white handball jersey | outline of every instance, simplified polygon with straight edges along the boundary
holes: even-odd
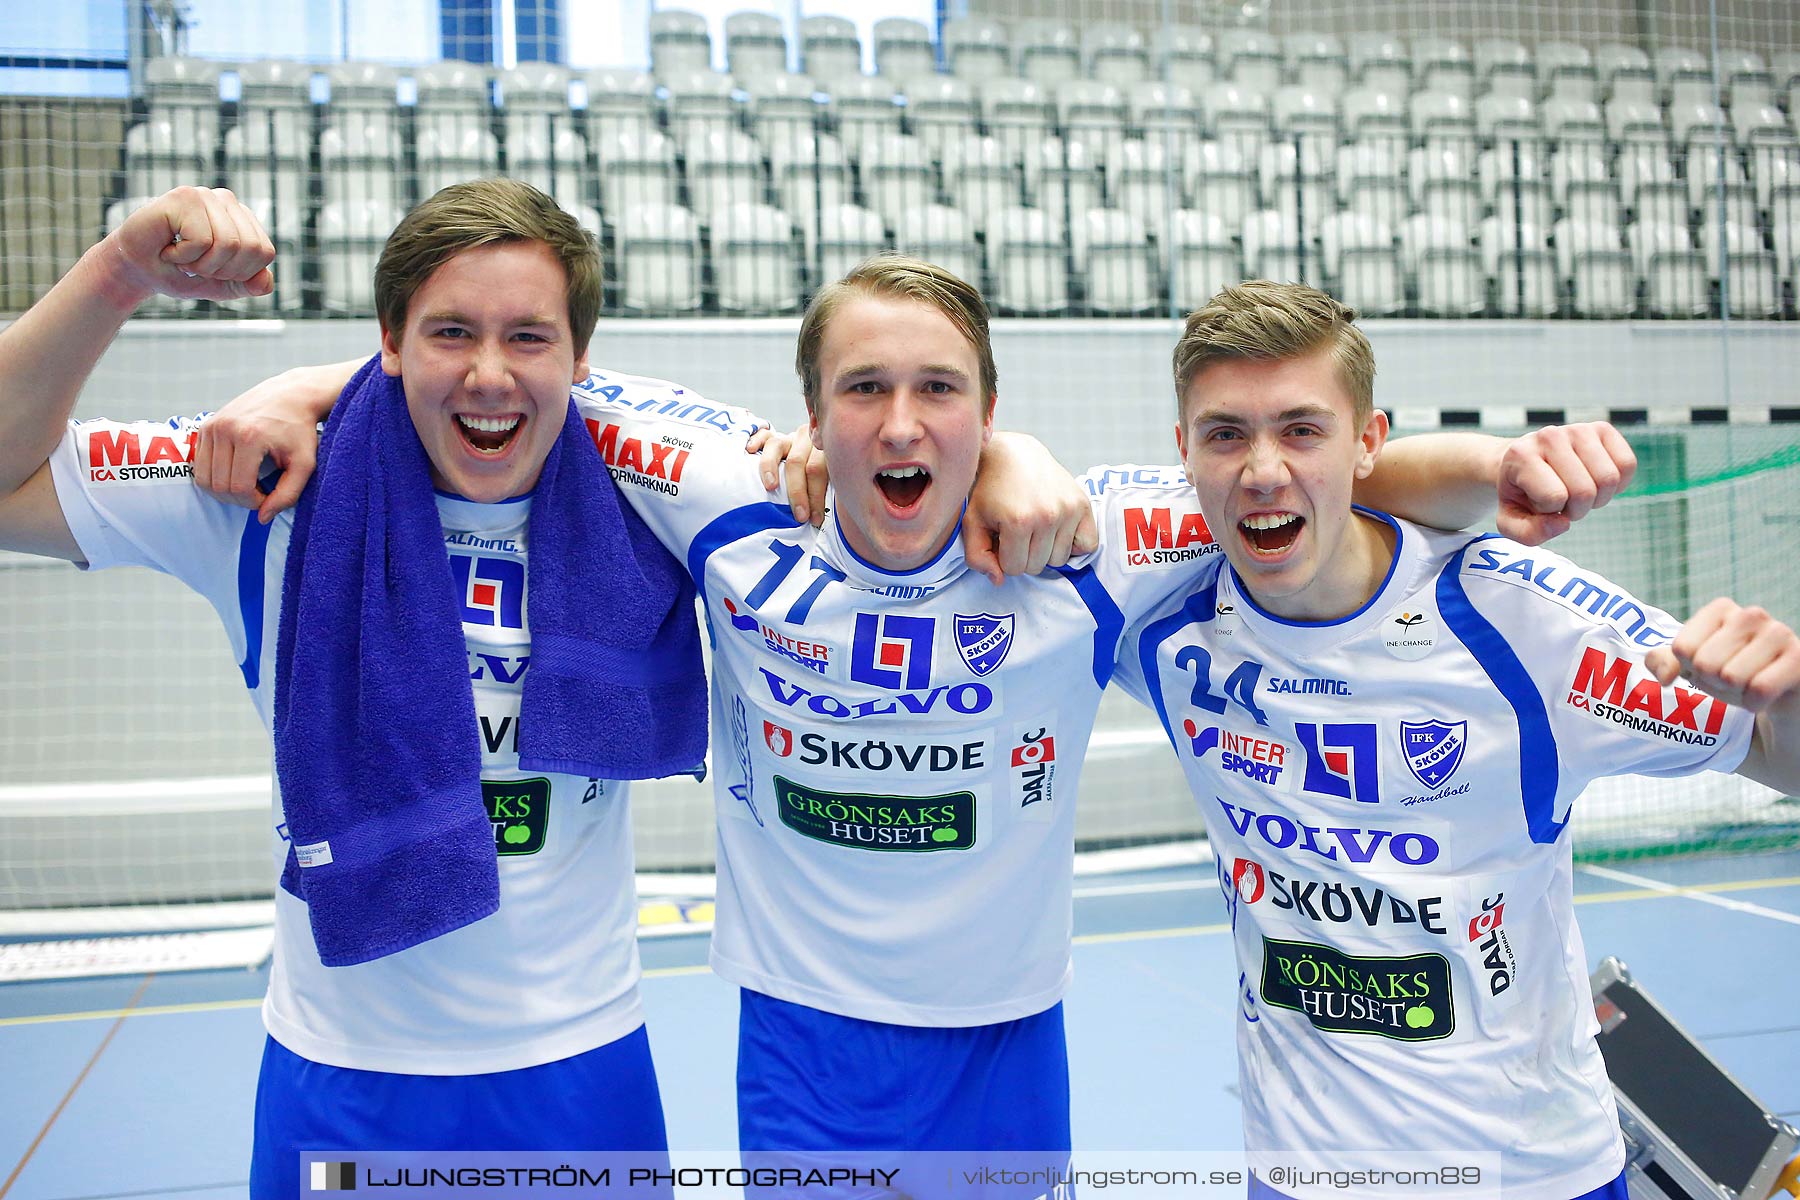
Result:
[[[1624,1166],[1612,1095],[1597,1047],[1585,952],[1573,919],[1569,808],[1590,780],[1615,773],[1670,775],[1736,768],[1747,748],[1752,718],[1682,684],[1661,688],[1640,664],[1645,651],[1670,641],[1680,623],[1550,552],[1495,537],[1443,534],[1380,516],[1394,527],[1398,554],[1377,595],[1358,612],[1332,623],[1294,623],[1263,612],[1246,594],[1220,554],[1126,633],[1118,679],[1159,713],[1202,809],[1232,919],[1242,995],[1238,1038],[1247,1145],[1256,1150],[1499,1150],[1506,1195],[1524,1200],[1566,1200],[1610,1181]],[[1341,1196],[1334,1190],[1295,1189],[1302,1198]]]
[[[613,471],[644,516],[685,559],[707,605],[713,646],[713,759],[719,845],[713,967],[726,980],[789,1001],[861,1019],[921,1026],[972,1026],[1026,1017],[1057,1003],[1069,980],[1074,806],[1081,761],[1125,621],[1170,583],[1166,569],[1086,567],[993,584],[965,568],[959,539],[918,570],[892,574],[863,561],[847,546],[834,516],[817,532],[772,501],[742,443],[742,417],[659,381],[598,374],[577,392]]]
[[[319,961],[304,903],[277,887],[275,954],[263,1014],[267,1030],[287,1048],[312,1061],[343,1067],[414,1074],[453,1075],[512,1070],[583,1053],[635,1030],[642,1022],[631,843],[626,784],[518,770],[517,741],[522,681],[531,658],[526,601],[529,497],[490,506],[442,496],[437,501],[461,609],[482,748],[482,790],[493,824],[500,871],[500,909],[489,917],[404,951],[360,965],[326,968]],[[141,565],[171,574],[205,597],[219,615],[265,728],[270,724],[283,573],[292,525],[290,513],[264,528],[253,513],[210,498],[192,483],[190,465],[195,423],[135,424],[73,422],[51,460],[57,495],[68,524],[90,566]],[[271,837],[273,869],[278,874],[288,853],[278,788]],[[303,632],[294,652],[308,653]]]

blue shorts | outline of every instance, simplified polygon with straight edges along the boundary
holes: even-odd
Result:
[[[743,1151],[1068,1151],[1071,1147],[1068,1062],[1061,1004],[1019,1020],[974,1027],[920,1027],[882,1023],[842,1016],[742,989],[737,1072],[739,1143]]]
[[[1583,1194],[1573,1200],[1629,1200],[1624,1171],[1619,1176],[1601,1187]],[[1291,1200],[1283,1193],[1278,1192],[1251,1176],[1247,1200]]]
[[[642,1025],[632,1033],[581,1055],[514,1071],[461,1076],[408,1075],[336,1067],[303,1059],[271,1038],[267,1038],[256,1093],[250,1189],[251,1200],[296,1200],[300,1195],[300,1154],[309,1150],[446,1150],[647,1151],[667,1154],[667,1134],[646,1031]]]

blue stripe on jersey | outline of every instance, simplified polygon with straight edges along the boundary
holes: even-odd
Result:
[[[795,518],[787,506],[769,502],[762,502],[741,507],[722,514],[702,529],[690,543],[687,560],[689,573],[704,599],[705,594],[704,575],[706,564],[711,555],[723,547],[753,534],[767,530],[799,527],[805,523]]]
[[[1124,625],[1123,614],[1090,565],[1079,569],[1061,567],[1056,570],[1070,581],[1095,620],[1093,672],[1097,686],[1105,688],[1115,668],[1118,641]]]
[[[1171,743],[1178,746],[1167,711],[1158,668],[1158,651],[1161,643],[1171,637],[1190,622],[1212,620],[1216,612],[1217,575],[1204,588],[1189,595],[1178,612],[1147,625],[1139,639],[1140,664],[1147,690],[1154,703],[1157,714]]]
[[[1467,597],[1459,574],[1468,549],[1492,534],[1468,541],[1443,568],[1436,588],[1438,607],[1447,627],[1465,645],[1515,712],[1519,727],[1520,791],[1530,836],[1535,843],[1555,843],[1566,823],[1553,819],[1559,778],[1558,750],[1543,699],[1528,672],[1502,634],[1477,611]]]
[[[265,525],[258,520],[256,510],[246,513],[244,529],[240,539],[237,579],[240,614],[244,629],[246,653],[240,667],[247,689],[254,691],[259,685],[264,618],[265,580],[264,561],[272,524]]]

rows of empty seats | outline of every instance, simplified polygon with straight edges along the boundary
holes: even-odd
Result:
[[[1024,70],[1023,42],[984,22],[947,23],[943,47],[886,21],[876,29],[878,76],[862,75],[854,27],[830,17],[803,21],[801,54],[816,76],[790,75],[780,21],[741,13],[726,22],[731,76],[712,72],[704,21],[663,10],[652,19],[656,74],[533,67],[493,78],[463,63],[410,70],[344,63],[319,76],[293,63],[254,63],[237,72],[234,100],[221,103],[218,68],[186,59],[152,63],[147,119],[127,137],[127,193],[115,213],[175,182],[216,177],[244,193],[268,220],[283,250],[304,264],[274,304],[366,311],[368,265],[401,211],[445,183],[503,170],[544,186],[605,240],[616,308],[639,312],[788,311],[865,252],[891,246],[929,252],[986,283],[1007,312],[1149,312],[1187,305],[1232,277],[1284,274],[1324,282],[1374,313],[1553,315],[1785,315],[1800,242],[1800,151],[1773,77],[1759,57],[1733,58],[1729,111],[1697,98],[1711,68],[1695,56],[1478,42],[1473,53],[1441,39],[1274,39],[1240,30],[1181,44],[1222,71],[1185,83],[1139,77],[1134,62],[1174,75],[1156,41],[1088,28],[1071,74]]]
[[[1529,47],[1514,39],[1404,38],[1371,30],[1343,36],[1303,31],[1279,35],[1246,27],[1215,31],[1187,24],[1141,28],[1123,22],[1034,19],[1011,23],[971,17],[946,21],[939,40],[919,21],[892,17],[875,23],[871,47],[877,74],[899,81],[941,73],[975,82],[1013,77],[1052,87],[1076,79],[1125,86],[1154,79],[1198,89],[1218,81],[1233,82],[1266,95],[1291,82],[1332,96],[1358,86],[1398,96],[1426,90],[1471,98],[1485,91],[1534,99],[1642,99],[1663,104],[1716,101],[1709,56],[1688,47],[1664,47],[1651,54],[1636,46],[1548,41]],[[839,16],[802,18],[793,48],[780,18],[745,11],[725,21],[725,58],[728,72],[742,79],[783,72],[793,63],[820,81],[863,74],[864,48],[855,24]],[[1789,104],[1800,81],[1800,52],[1721,51],[1718,75],[1724,102],[1729,107]],[[652,69],[660,76],[712,68],[715,52],[706,19],[695,13],[662,9],[650,17]]]

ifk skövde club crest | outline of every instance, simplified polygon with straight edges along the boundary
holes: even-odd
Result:
[[[1005,659],[1012,643],[1014,630],[1014,614],[1002,616],[984,613],[975,615],[953,614],[954,636],[958,652],[975,676],[985,676],[1000,666]]]
[[[1402,750],[1409,769],[1427,790],[1437,790],[1454,775],[1461,763],[1467,744],[1467,721],[1451,722],[1434,719],[1421,722],[1401,721]]]

